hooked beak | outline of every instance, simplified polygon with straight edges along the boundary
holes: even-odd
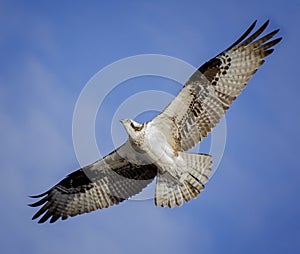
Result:
[[[122,123],[122,124],[127,133],[129,133],[128,125],[129,119],[123,119],[119,121]]]

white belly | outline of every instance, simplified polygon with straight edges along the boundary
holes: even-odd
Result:
[[[179,156],[175,156],[174,151],[174,150],[170,145],[168,141],[168,139],[160,130],[155,127],[150,125],[147,129],[144,141],[141,147],[147,154],[152,163],[156,164],[157,166],[170,167],[174,167],[174,165],[176,165],[180,166],[183,162],[182,158]]]

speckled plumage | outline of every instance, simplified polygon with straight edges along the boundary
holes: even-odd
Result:
[[[247,37],[255,27],[255,21],[244,34],[233,44],[227,49],[201,66],[196,73],[193,74],[173,101],[169,105],[154,121],[163,121],[164,118],[172,119],[172,129],[176,132],[179,145],[178,149],[185,151],[191,148],[207,136],[212,129],[219,121],[234,100],[238,96],[259,67],[264,63],[264,58],[273,52],[271,48],[279,42],[281,38],[268,41],[280,30],[276,30],[255,41],[260,34],[265,30],[269,22],[267,21],[254,33],[247,39]]]
[[[187,201],[198,196],[204,185],[208,181],[212,163],[210,155],[202,154],[192,154],[185,152],[200,142],[220,120],[234,100],[238,96],[259,67],[264,63],[264,58],[273,52],[271,48],[279,42],[281,38],[271,40],[278,31],[278,29],[258,39],[268,25],[268,21],[249,37],[256,24],[255,21],[237,41],[224,51],[201,66],[189,79],[174,100],[167,106],[165,110],[150,122],[139,124],[129,119],[121,120],[129,136],[128,141],[122,146],[102,159],[70,174],[47,192],[33,197],[42,199],[30,205],[31,207],[43,206],[33,217],[33,220],[41,216],[40,224],[49,219],[51,223],[57,220],[103,208],[119,203],[138,193],[144,188],[157,176],[155,199],[155,205],[172,207],[182,205],[184,200]]]

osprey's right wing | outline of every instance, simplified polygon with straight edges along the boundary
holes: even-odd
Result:
[[[150,183],[152,182],[157,172],[156,166],[151,164],[145,165],[139,165],[129,161],[120,156],[123,152],[119,149],[126,149],[127,142],[124,145],[104,158],[92,164],[82,168],[72,173],[49,190],[41,195],[31,196],[34,198],[42,198],[29,206],[35,207],[43,205],[37,213],[32,217],[35,219],[42,216],[38,223],[42,223],[50,218],[51,224],[60,218],[66,219],[70,216],[75,216],[79,214],[91,212],[91,211],[108,207],[121,202],[138,193]]]

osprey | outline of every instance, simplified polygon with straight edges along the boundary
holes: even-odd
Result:
[[[141,124],[129,119],[121,120],[129,136],[128,140],[120,147],[105,157],[70,174],[56,185],[46,192],[32,197],[41,199],[29,206],[35,207],[43,205],[32,219],[42,216],[38,223],[42,223],[50,218],[51,224],[60,218],[63,220],[69,217],[108,207],[121,202],[138,193],[156,178],[155,197],[155,205],[172,207],[182,205],[184,201],[188,202],[192,198],[196,198],[208,180],[211,171],[212,161],[211,156],[207,154],[194,154],[185,152],[206,137],[211,130],[219,121],[231,104],[240,93],[257,70],[264,62],[264,58],[273,52],[273,48],[282,38],[272,39],[279,29],[273,31],[259,38],[268,25],[269,21],[265,22],[258,30],[250,35],[256,24],[256,20],[239,39],[224,51],[201,66],[188,80],[173,101],[156,117],[151,121]]]

